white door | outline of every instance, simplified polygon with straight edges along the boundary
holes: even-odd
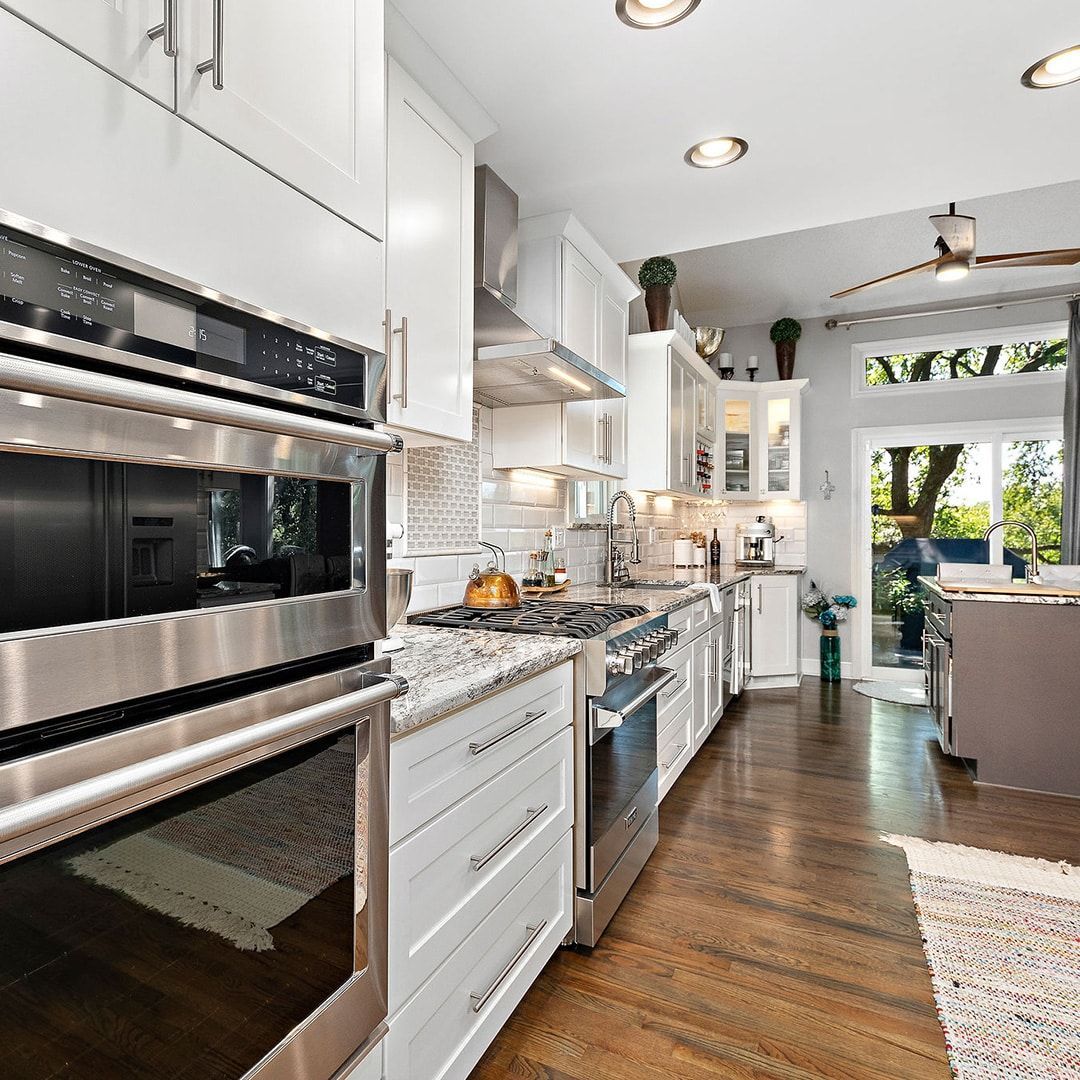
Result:
[[[387,305],[391,319],[389,351],[388,422],[420,432],[468,441],[472,435],[473,143],[405,72],[391,61],[389,71],[387,252]]]
[[[562,240],[563,279],[561,343],[594,366],[600,367],[600,337],[602,276],[568,240]]]
[[[594,472],[606,471],[604,460],[604,448],[606,444],[605,418],[600,407],[603,403],[591,401],[564,404],[563,409],[564,437],[564,464],[571,468],[582,469]]]
[[[692,643],[693,705],[692,748],[695,754],[707,737],[711,729],[710,722],[713,704],[712,695],[714,691],[713,669],[713,652],[711,646],[709,633],[703,633]]]
[[[783,392],[763,394],[758,403],[758,464],[757,475],[760,497],[766,499],[799,499],[799,396]]]
[[[751,674],[754,678],[796,674],[798,670],[798,640],[797,578],[789,575],[756,575],[751,580]]]
[[[179,0],[97,0],[91,3],[72,4],[72,0],[4,0],[3,6],[132,86],[172,109],[175,105],[176,4]],[[147,33],[159,25],[162,32],[151,39]],[[78,109],[81,103],[69,102],[71,108]],[[166,20],[169,24],[168,39],[165,33]],[[167,43],[171,54],[165,53]]]
[[[381,0],[322,0],[318,3],[298,5],[290,0],[182,0],[177,86],[177,109],[186,119],[377,238],[383,237],[385,194],[385,84],[383,42],[383,5]],[[198,68],[210,60],[214,64],[201,74]]]

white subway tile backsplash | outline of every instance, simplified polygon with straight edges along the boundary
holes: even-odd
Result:
[[[408,609],[408,613],[426,610],[438,606],[438,586],[430,585],[413,588]]]
[[[426,556],[417,558],[414,585],[433,585],[457,580],[459,576],[459,564],[458,557],[453,555],[444,556]]]
[[[520,527],[523,522],[523,508],[519,506],[509,505],[498,505],[493,508],[493,522],[496,527]]]

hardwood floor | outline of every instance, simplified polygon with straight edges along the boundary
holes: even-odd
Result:
[[[896,832],[1049,858],[1080,861],[1080,801],[974,786],[961,766],[942,756],[926,713],[859,697],[847,686],[828,686],[811,679],[799,690],[753,691],[732,708],[661,807],[661,840],[655,854],[593,952],[562,951],[554,957],[475,1070],[471,1080],[714,1080],[718,1077],[788,1080],[810,1077],[912,1080],[947,1080],[949,1072],[914,913],[903,852],[878,841],[882,832]]]

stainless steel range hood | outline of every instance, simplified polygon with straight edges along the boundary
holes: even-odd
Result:
[[[491,408],[624,397],[626,388],[516,313],[518,246],[518,196],[487,166],[478,166],[475,172],[475,217],[476,223],[474,301],[474,399]]]

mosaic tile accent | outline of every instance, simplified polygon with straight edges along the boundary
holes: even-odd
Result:
[[[405,453],[405,525],[406,555],[464,554],[479,551],[478,540],[481,530],[480,507],[480,428],[479,409],[473,409],[473,438],[469,444],[408,448]]]

